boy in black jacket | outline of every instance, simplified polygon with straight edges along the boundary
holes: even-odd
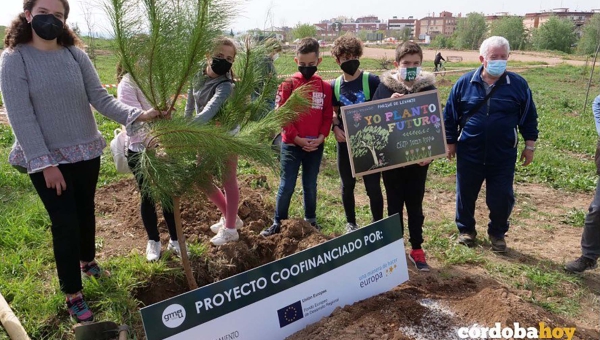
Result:
[[[423,242],[422,229],[424,219],[422,205],[428,168],[430,161],[426,161],[421,163],[384,171],[382,175],[388,203],[388,217],[397,213],[400,215],[401,227],[403,231],[403,209],[405,204],[408,217],[408,226],[412,250],[409,257],[419,271],[429,271],[429,267],[426,262],[425,255],[421,247]],[[396,56],[394,64],[397,69],[386,72],[381,77],[381,83],[373,96],[373,100],[388,98],[397,98],[404,95],[423,91],[434,90],[435,77],[432,73],[421,71],[423,56],[421,48],[414,42],[405,42],[396,47]]]

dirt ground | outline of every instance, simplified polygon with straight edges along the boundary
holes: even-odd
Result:
[[[330,316],[293,335],[288,339],[394,339],[401,340],[457,339],[456,328],[476,325],[493,326],[496,321],[508,326],[517,321],[524,327],[537,327],[540,321],[554,327],[577,327],[575,339],[589,340],[600,339],[597,302],[589,301],[582,307],[583,313],[576,319],[565,319],[550,313],[521,299],[524,293],[503,286],[489,277],[483,269],[477,266],[460,266],[444,267],[430,257],[431,273],[417,273],[410,263],[410,281],[391,291],[337,310]],[[258,235],[261,229],[270,224],[273,206],[265,202],[265,197],[272,194],[265,176],[246,176],[240,181],[241,199],[239,214],[246,224],[240,231],[240,242],[219,247],[210,246],[204,258],[192,260],[198,285],[204,285],[272,261],[318,244],[331,238],[320,234],[301,220],[286,221],[280,234],[267,239]],[[537,209],[526,218],[520,218],[512,227],[507,239],[511,250],[505,257],[498,257],[498,262],[534,263],[545,260],[560,264],[578,254],[581,229],[562,225],[561,220],[571,208],[586,209],[590,199],[589,195],[565,193],[542,186],[529,184],[516,186],[517,209]],[[100,188],[97,195],[98,237],[103,243],[99,258],[135,252],[143,256],[146,242],[146,236],[138,213],[139,195],[132,179],[122,181]],[[208,227],[220,217],[215,207],[200,195],[192,201],[184,199],[181,207],[185,233],[189,242],[207,244],[212,234]],[[428,220],[437,221],[454,218],[454,193],[441,190],[428,190],[425,199],[425,214]],[[135,296],[145,305],[160,301],[187,291],[185,281],[182,277],[175,282],[155,281],[148,287],[140,288]],[[585,275],[585,281],[596,295],[600,294],[600,277],[596,271]],[[557,229],[541,232],[535,225],[546,222],[557,225]],[[168,240],[168,234],[161,218],[160,227],[163,247]],[[485,221],[487,212],[482,208],[477,211],[477,221]],[[366,198],[357,190],[359,204]],[[483,207],[485,203],[480,200],[477,207]],[[137,328],[138,338],[144,334]]]
[[[585,61],[577,60],[566,60],[556,56],[540,52],[532,52],[512,51],[509,60],[526,62],[541,61],[547,62],[550,65],[556,65],[564,62],[573,65],[580,66],[585,64]],[[451,56],[461,57],[463,62],[479,62],[479,51],[469,51],[443,50],[424,49],[423,54],[424,60],[433,60],[437,51],[441,52],[444,58]],[[364,49],[363,57],[370,58],[378,58],[385,57],[392,58],[394,55],[394,50],[381,48],[368,47]]]

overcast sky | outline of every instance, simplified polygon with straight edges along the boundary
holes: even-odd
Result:
[[[459,13],[480,12],[486,14],[493,14],[499,12],[507,12],[517,15],[560,7],[567,7],[571,10],[578,11],[589,11],[595,8],[600,8],[600,0],[499,0],[495,1],[447,0],[407,1],[395,0],[242,0],[239,10],[240,14],[231,25],[235,31],[266,27],[287,25],[292,27],[299,22],[306,23],[316,23],[324,19],[329,19],[340,15],[356,18],[362,16],[373,15],[377,16],[382,20],[387,20],[393,16],[404,17],[412,16],[420,18],[433,13],[437,14],[444,10],[451,12],[455,15]],[[103,10],[97,4],[101,4],[104,0],[70,0],[71,12],[68,20],[70,24],[78,23],[83,32],[87,31],[82,11],[85,4],[96,4],[96,8],[92,10],[94,14],[94,20],[98,31],[107,31],[107,23]],[[0,25],[8,25],[12,19],[22,11],[22,0],[0,0]],[[271,17],[266,16],[271,8]]]

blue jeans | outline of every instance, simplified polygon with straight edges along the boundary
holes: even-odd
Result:
[[[509,228],[509,218],[515,202],[513,188],[513,184],[515,168],[515,162],[504,165],[487,165],[475,163],[463,160],[459,156],[457,159],[457,170],[456,223],[460,233],[471,233],[475,232],[475,226],[476,222],[474,217],[476,201],[484,179],[486,182],[486,203],[490,212],[489,216],[490,220],[488,227],[488,234],[495,237],[502,238]]]
[[[302,167],[302,175],[303,197],[305,216],[305,220],[309,222],[316,222],[317,179],[323,153],[323,144],[320,145],[316,151],[310,152],[304,151],[301,147],[290,144],[283,144],[281,148],[280,161],[281,166],[280,177],[281,178],[276,200],[276,209],[274,219],[275,224],[280,224],[282,220],[288,219],[288,215],[291,198],[294,192],[300,167]]]

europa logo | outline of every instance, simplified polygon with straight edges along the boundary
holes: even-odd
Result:
[[[186,317],[186,313],[184,307],[178,304],[174,304],[167,307],[164,311],[162,315],[162,320],[164,325],[169,328],[175,328],[179,326],[184,322]]]

